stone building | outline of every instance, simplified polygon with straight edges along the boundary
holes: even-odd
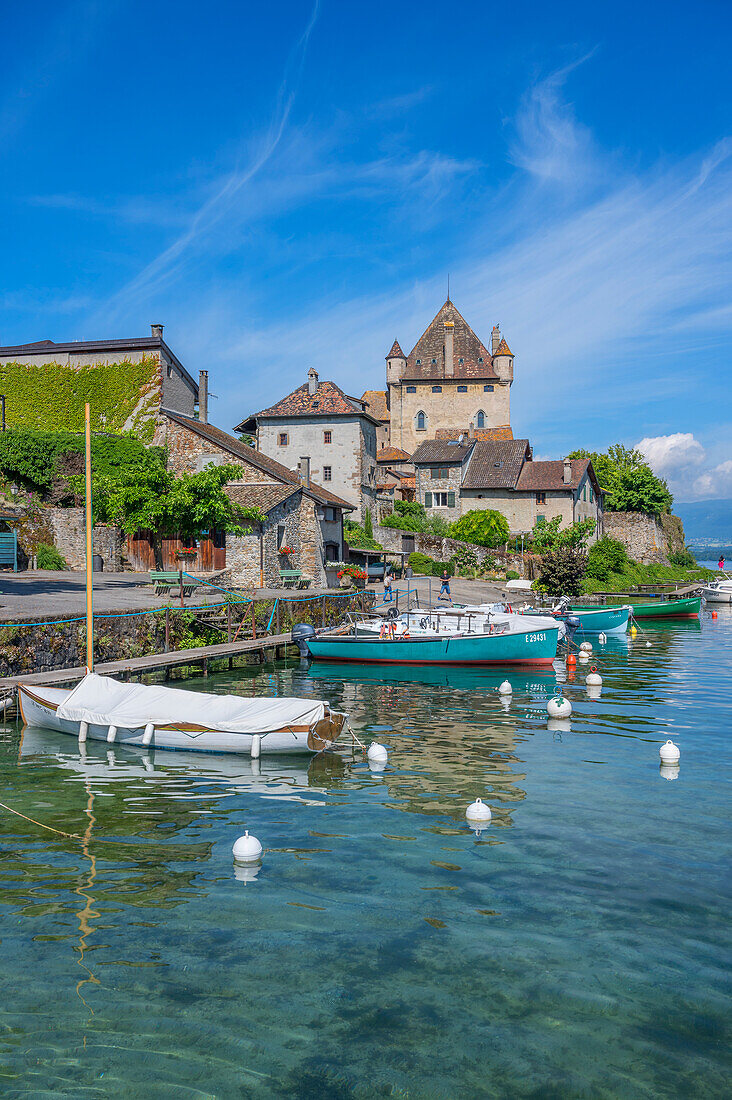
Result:
[[[551,461],[534,461],[528,440],[483,441],[466,438],[459,440],[433,440],[422,443],[413,456],[416,474],[416,498],[430,515],[441,515],[450,523],[471,510],[494,509],[504,514],[512,534],[530,532],[540,519],[551,520],[560,515],[563,527],[586,518],[592,518],[596,525],[595,537],[600,537],[603,529],[603,510],[602,493],[590,461],[586,459]]]
[[[383,438],[388,413],[388,443],[411,453],[425,440],[433,438],[442,430],[467,430],[471,424],[477,429],[502,428],[510,433],[510,390],[514,375],[514,357],[496,324],[492,330],[490,351],[472,330],[452,302],[448,299],[409,353],[405,355],[396,339],[386,357],[386,391],[366,391],[362,397],[374,415],[379,416]]]
[[[233,578],[247,585],[276,587],[280,585],[279,569],[300,569],[318,585],[325,585],[325,561],[343,561],[344,554],[343,517],[353,506],[313,481],[307,464],[294,471],[210,424],[164,409],[155,442],[168,448],[169,466],[177,472],[198,472],[210,464],[232,463],[240,467],[242,474],[224,490],[237,502],[247,507],[258,507],[266,516],[266,522],[245,536],[225,535],[225,562],[221,565],[231,572]]]
[[[379,420],[369,412],[365,400],[348,396],[332,381],[320,381],[317,371],[310,368],[307,382],[273,405],[247,418],[236,427],[235,431],[255,435],[257,450],[290,467],[308,461],[314,479],[347,501],[354,509],[358,520],[362,522],[366,511],[375,512],[377,435],[381,426]]]
[[[132,430],[145,441],[150,441],[162,407],[207,420],[207,371],[199,372],[199,381],[195,380],[163,339],[163,324],[152,325],[150,336],[125,339],[56,343],[46,340],[28,344],[0,347],[0,390],[5,396],[7,426],[22,428],[83,430],[85,401],[90,403],[93,429],[114,432]]]

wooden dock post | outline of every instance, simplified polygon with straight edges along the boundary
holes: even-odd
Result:
[[[167,653],[170,649],[170,608],[166,606],[165,613],[165,647],[164,651]]]
[[[232,639],[232,613],[231,604],[229,601],[227,604],[227,641],[230,643]]]

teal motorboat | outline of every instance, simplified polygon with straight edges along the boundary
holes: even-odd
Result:
[[[534,615],[545,616],[549,615],[575,627],[575,634],[623,634],[627,632],[630,615],[632,610],[630,606],[615,607],[604,606],[596,609],[577,609],[566,606],[561,606],[554,609],[527,609],[522,613],[529,616]]]
[[[528,621],[525,626],[508,626],[484,633],[433,635],[387,634],[383,637],[333,633],[300,635],[297,641],[314,659],[365,664],[441,665],[476,666],[485,665],[551,665],[557,653],[559,625],[534,627]]]

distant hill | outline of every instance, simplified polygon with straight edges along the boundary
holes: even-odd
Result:
[[[686,503],[674,501],[673,512],[682,519],[687,543],[691,545],[732,545],[732,499],[714,499]]]

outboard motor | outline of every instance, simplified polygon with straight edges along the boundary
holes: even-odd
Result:
[[[566,628],[566,636],[569,641],[573,641],[576,632],[580,625],[580,621],[579,617],[570,615],[564,621]]]
[[[292,640],[298,647],[302,658],[307,658],[309,654],[308,639],[312,638],[316,636],[316,630],[310,623],[296,623],[292,629]]]

